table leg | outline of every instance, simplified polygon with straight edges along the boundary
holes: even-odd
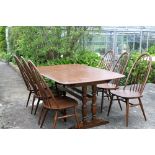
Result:
[[[82,98],[83,96],[82,103],[82,121],[84,125],[87,121],[86,122],[87,118],[87,103],[86,105],[87,101],[87,86],[82,86]]]
[[[96,85],[92,85],[92,108],[91,106],[92,114],[92,120],[95,120],[96,118],[96,106],[97,108],[96,101],[96,93],[97,89]]]
[[[91,121],[87,121],[87,123],[82,122],[84,123],[83,124],[82,128],[88,128],[97,126],[101,125],[105,125],[105,124],[109,123],[109,122],[103,119],[101,119],[97,118],[96,114],[97,110],[96,100],[96,96],[97,86],[96,85],[92,85],[92,104],[91,108],[92,116],[92,120]],[[82,103],[84,104],[87,102],[85,101]],[[85,95],[82,96],[85,98]]]
[[[87,119],[87,86],[82,86],[82,98],[83,96],[82,103],[82,121],[80,123],[80,128],[89,128],[97,126],[102,125],[109,123],[109,122],[103,119],[100,119],[96,117],[97,106],[96,103],[96,85],[92,85],[92,96],[93,94],[92,101],[91,111],[92,113],[92,118],[89,122]],[[76,126],[75,126],[76,129],[78,127]],[[73,128],[74,128],[74,127],[70,127]]]

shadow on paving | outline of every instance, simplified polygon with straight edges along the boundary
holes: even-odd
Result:
[[[31,104],[32,98],[29,104],[28,108],[25,107],[28,95],[28,92],[20,75],[7,64],[3,62],[0,62],[0,128],[31,129],[39,129],[38,123],[37,125],[40,109],[40,107],[36,115],[30,115],[31,108]],[[155,128],[155,103],[154,105],[155,97],[155,84],[147,84],[145,88],[144,95],[142,99],[144,107],[145,112],[147,117],[147,121],[145,122],[141,111],[139,107],[135,107],[130,109],[129,116],[129,125],[128,129],[133,128],[131,129],[141,128],[139,129],[146,128]],[[93,129],[126,129],[125,122],[125,107],[122,102],[123,111],[121,111],[118,105],[114,103],[112,106],[111,112],[109,117],[106,116],[109,103],[105,98],[104,108],[102,113],[100,113],[100,109],[101,93],[97,98],[97,115],[99,118],[103,118],[109,121],[109,124],[98,126]],[[69,128],[75,124],[75,119],[69,118],[66,124],[63,120],[59,120],[57,124],[57,128]],[[52,128],[53,118],[53,112],[49,112],[45,121],[43,128],[49,129]],[[79,101],[78,111],[79,115],[79,119],[81,119],[81,102]],[[88,102],[88,111],[91,112],[91,102]],[[91,119],[91,114],[90,117]]]

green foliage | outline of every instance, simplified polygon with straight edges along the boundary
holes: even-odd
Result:
[[[9,38],[11,53],[19,55],[21,55],[27,59],[31,59],[36,65],[44,65],[78,63],[82,64],[87,64],[91,66],[96,66],[98,62],[99,58],[100,57],[96,54],[92,52],[88,51],[85,50],[83,39],[85,37],[89,38],[92,34],[89,34],[88,28],[91,29],[91,27],[81,26],[67,26],[61,27],[63,26],[43,27],[28,26],[26,27],[14,27],[10,28],[9,33]]]
[[[140,55],[140,53],[138,52],[132,52],[130,56],[130,58],[125,72],[125,76],[127,77],[130,70],[133,65],[133,64]],[[150,83],[155,83],[155,62],[152,62],[151,71],[147,82]],[[140,67],[138,69],[133,71],[132,74],[133,75],[138,75],[140,72],[145,70],[145,65],[146,67],[145,63],[146,63],[144,60],[143,64],[139,65]],[[124,85],[125,83],[126,78],[125,80],[125,78],[121,80],[121,85]],[[129,85],[131,82],[129,78],[129,80]]]
[[[101,58],[94,52],[90,51],[81,51],[79,52],[78,52],[71,57],[62,58],[58,59],[51,60],[46,63],[48,64],[40,64],[43,65],[51,65],[66,64],[87,64],[87,65],[96,67],[99,63]]]
[[[36,65],[47,65],[68,64],[75,64],[73,63],[86,64],[91,66],[95,66],[99,63],[100,57],[95,53],[90,51],[86,51],[85,49],[84,42],[84,38],[90,38],[92,34],[89,34],[88,28],[90,30],[97,27],[75,26],[67,26],[62,27],[62,26],[45,27],[37,26],[39,27],[33,26],[28,26],[24,27],[13,27],[9,28],[9,37],[10,49],[9,53],[10,53],[22,56],[27,59],[31,59]],[[9,61],[13,61],[12,58],[11,54],[8,54],[3,57]],[[48,83],[52,84],[54,83],[46,79]],[[99,30],[99,26],[97,29]]]
[[[5,60],[7,62],[9,62],[14,61],[11,53],[1,52],[0,53],[0,59]]]
[[[140,52],[131,52],[129,61],[127,66],[126,69],[125,75],[128,75],[129,72],[134,63],[139,56],[140,56]]]
[[[153,45],[148,49],[148,53],[155,56],[155,45]]]
[[[49,61],[58,61],[62,56],[66,59],[70,58],[74,58],[74,55],[78,52],[84,50],[84,48],[82,40],[83,37],[89,35],[87,31],[88,27],[76,26],[71,27],[71,26],[62,27],[58,26],[50,27],[40,27],[30,26],[32,27],[26,26],[28,27],[12,27],[10,30],[10,41],[11,51],[12,53],[16,53],[17,55],[21,55],[32,60],[37,64],[44,64],[48,62]]]
[[[148,81],[150,83],[155,83],[155,62],[152,62],[151,70]]]
[[[3,57],[7,54],[4,52],[0,51],[0,60],[5,58]]]
[[[99,63],[101,59],[101,58],[97,53],[89,51],[81,51],[75,55],[76,63],[81,64],[87,64],[89,66],[97,67],[97,66]]]
[[[7,61],[7,62],[11,62],[13,59],[12,54],[10,53],[6,53],[3,55],[3,59]]]
[[[6,46],[5,33],[5,28],[7,27],[3,26],[0,26],[0,53],[3,52],[7,51],[6,50]]]

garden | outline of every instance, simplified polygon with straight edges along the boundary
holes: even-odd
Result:
[[[31,59],[37,66],[63,64],[86,64],[94,67],[98,67],[99,63],[101,60],[101,56],[98,52],[94,51],[89,48],[89,43],[87,46],[86,41],[92,40],[93,36],[93,29],[99,33],[100,33],[102,27],[66,26],[60,26],[46,27],[36,26],[38,27],[32,26],[12,27],[8,28],[3,26],[4,27],[0,27],[0,59],[6,60],[7,62],[11,62],[15,63],[15,62],[12,56],[15,54],[19,56],[22,56],[27,59]],[[130,59],[126,70],[125,75],[127,75],[133,63],[141,53],[137,51],[132,51],[131,49],[130,54]],[[153,60],[151,72],[147,83],[155,83],[155,63]],[[155,56],[155,45],[149,46],[148,52],[151,56]],[[124,83],[124,79],[121,83],[123,85]],[[104,52],[101,53],[104,54]]]

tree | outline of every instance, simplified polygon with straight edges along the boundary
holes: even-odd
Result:
[[[0,26],[0,52],[6,52],[6,45],[5,32],[5,28],[7,27],[3,26]]]
[[[25,57],[32,59],[37,64],[41,63],[45,63],[47,60],[58,59],[62,57],[62,55],[65,59],[67,57],[71,57],[77,52],[84,50],[84,47],[83,38],[88,36],[89,34],[90,36],[88,29],[92,28],[91,27],[81,26],[61,26],[45,27],[37,26],[39,27],[33,26],[29,26],[25,27],[12,27],[10,31],[10,41],[11,51],[12,53],[16,53],[18,55],[22,55]]]

